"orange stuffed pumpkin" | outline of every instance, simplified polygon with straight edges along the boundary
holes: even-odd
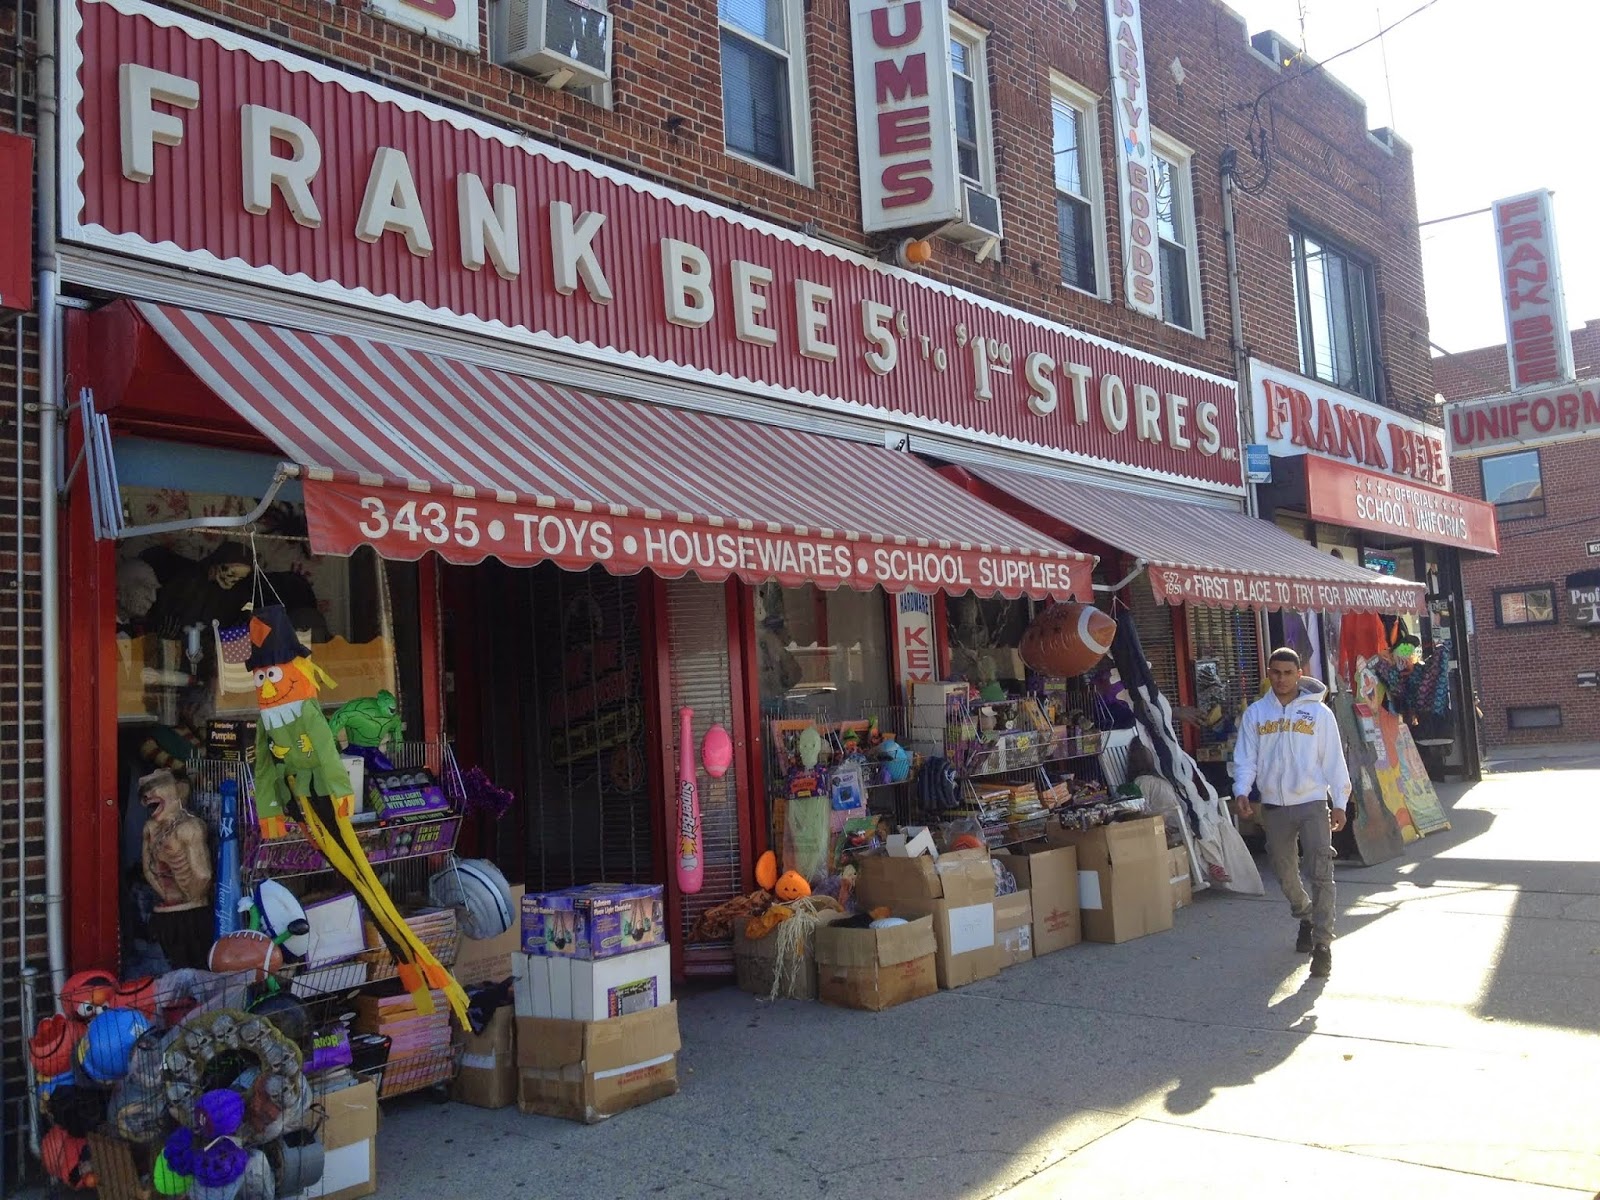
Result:
[[[758,887],[766,891],[773,891],[778,881],[778,867],[776,855],[770,849],[759,857],[755,867],[755,879]]]
[[[774,891],[779,901],[792,902],[811,895],[811,888],[805,878],[795,871],[791,870],[784,873],[776,882]]]

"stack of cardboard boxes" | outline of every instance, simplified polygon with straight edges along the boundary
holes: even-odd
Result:
[[[521,903],[521,946],[514,963],[518,1105],[521,1111],[590,1123],[677,1092],[677,1055],[680,1045],[676,1006],[671,999],[671,962],[659,885],[592,885],[558,892],[525,895]]]

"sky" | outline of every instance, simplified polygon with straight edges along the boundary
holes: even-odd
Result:
[[[1369,128],[1392,127],[1413,147],[1419,216],[1422,222],[1483,208],[1494,200],[1546,187],[1554,193],[1555,218],[1569,325],[1600,317],[1600,222],[1593,218],[1600,192],[1600,66],[1593,51],[1600,42],[1600,3],[1591,0],[1437,0],[1429,8],[1326,68],[1367,102]],[[1486,213],[1423,227],[1422,242],[1431,341],[1451,353],[1505,342],[1490,216]],[[1273,28],[1320,62],[1365,39],[1423,5],[1424,0],[1224,0],[1247,21],[1251,33]]]

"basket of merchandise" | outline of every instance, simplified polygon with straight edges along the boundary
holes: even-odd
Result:
[[[455,908],[429,908],[405,917],[405,922],[425,948],[431,952],[441,965],[448,967],[453,964],[458,944],[458,917]],[[397,968],[392,957],[387,951],[376,927],[369,921],[364,923],[364,934],[368,951],[373,957],[369,979],[375,982],[395,977]]]

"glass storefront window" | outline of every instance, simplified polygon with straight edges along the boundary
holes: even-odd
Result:
[[[826,592],[812,585],[789,588],[770,582],[755,589],[755,615],[760,694],[765,713],[827,714],[839,720],[884,709],[891,703],[891,669],[885,594],[880,590],[861,592],[846,588]]]
[[[1026,599],[1008,600],[1000,597],[982,598],[969,594],[949,598],[946,604],[945,634],[950,654],[949,679],[964,681],[978,689],[981,698],[993,701],[1021,695],[1025,689],[1027,670],[1019,651],[1021,640],[1033,617],[1033,603]]]
[[[369,548],[346,558],[312,555],[306,542],[304,510],[297,501],[275,505],[258,524],[256,533],[193,531],[127,539],[118,544],[116,668],[119,722],[183,729],[202,736],[209,718],[251,717],[257,709],[256,693],[244,664],[249,642],[241,636],[252,606],[284,605],[318,665],[336,682],[319,696],[326,707],[385,690],[400,694],[385,566]],[[255,506],[253,498],[131,486],[121,493],[131,524],[141,524],[245,513]]]

